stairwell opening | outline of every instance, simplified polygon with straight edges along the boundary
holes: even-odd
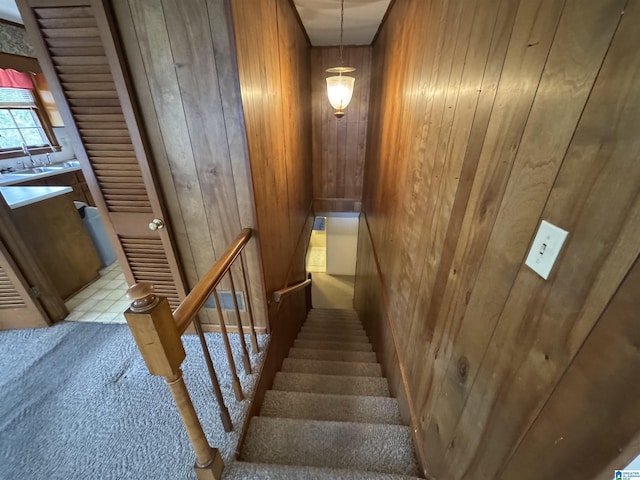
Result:
[[[310,239],[306,257],[306,270],[313,276],[312,295],[314,308],[326,308],[349,309],[353,308],[353,299],[359,223],[359,213],[348,213],[328,212],[316,217]]]

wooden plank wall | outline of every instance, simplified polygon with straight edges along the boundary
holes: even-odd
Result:
[[[314,210],[318,212],[359,212],[361,207],[368,115],[371,60],[372,47],[347,47],[343,49],[344,64],[356,68],[355,72],[349,74],[356,78],[352,99],[342,119],[337,119],[327,97],[326,80],[326,69],[340,65],[339,48],[323,47],[313,47],[311,51],[312,124],[313,138],[313,176]]]
[[[256,227],[251,178],[237,75],[237,68],[226,0],[197,0],[186,2],[163,0],[113,0],[113,6],[137,97],[154,158],[155,165],[188,284],[192,288],[244,227]],[[247,260],[257,327],[264,332],[267,327],[266,299],[257,240],[252,240],[247,247]],[[216,324],[218,320],[214,309],[205,309],[206,322]],[[240,289],[240,274],[237,268],[234,272],[236,288]],[[233,325],[235,315],[229,315],[229,324]],[[221,290],[229,289],[226,281]]]
[[[241,91],[245,118],[266,287],[268,293],[304,279],[304,258],[313,220],[310,209],[312,200],[311,165],[311,104],[309,44],[292,5],[288,0],[231,0],[235,30]]]
[[[373,318],[377,328],[392,338],[398,358],[384,357],[395,388],[406,387],[406,413],[414,422],[418,449],[430,479],[594,478],[610,466],[624,467],[626,442],[637,441],[640,422],[637,414],[625,416],[624,432],[610,436],[593,433],[610,431],[623,404],[618,397],[628,395],[612,376],[638,370],[637,343],[628,333],[630,318],[637,323],[640,304],[638,275],[629,272],[640,251],[640,90],[636,87],[640,66],[640,4],[623,0],[530,0],[411,0],[395,2],[374,45],[363,208],[370,232],[361,227],[355,300],[363,319]],[[546,282],[523,264],[541,218],[571,232],[553,272]],[[374,253],[379,257],[383,302],[372,302]],[[610,390],[608,395],[594,394],[583,379]],[[623,343],[602,351],[612,337]],[[629,371],[612,369],[616,365],[633,365]]]

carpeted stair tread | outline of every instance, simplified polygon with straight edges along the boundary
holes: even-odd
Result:
[[[404,426],[346,422],[336,422],[263,417],[254,417],[250,423],[243,450],[242,460],[263,463],[340,468],[418,476],[418,467],[416,462],[409,428]]]
[[[303,324],[341,324],[348,325],[356,327],[362,327],[362,323],[359,319],[349,318],[346,317],[342,318],[326,317],[317,316],[315,317],[309,317]]]
[[[314,308],[309,312],[308,316],[320,315],[343,316],[350,316],[358,318],[357,312],[353,309],[342,309],[320,308]]]
[[[318,319],[325,320],[346,320],[352,322],[360,322],[360,318],[355,313],[351,314],[337,314],[333,315],[329,313],[317,313],[312,310],[309,314],[306,319],[307,321],[312,320]]]
[[[360,326],[361,328],[362,323],[359,319],[355,318],[349,318],[345,317],[341,318],[325,317],[310,317],[304,322],[305,324],[312,323],[322,324],[335,323],[343,323],[347,325],[352,325],[356,327]]]
[[[259,414],[250,421],[243,445],[240,462],[235,462],[226,468],[222,478],[231,480],[250,478],[277,479],[415,480],[419,474],[410,428],[403,425],[397,400],[391,397],[387,381],[357,314],[354,309],[312,309],[273,382],[272,390],[266,391]]]
[[[330,350],[303,348],[298,348],[294,347],[289,350],[288,357],[291,358],[295,358],[315,360],[327,360],[349,362],[364,362],[377,363],[376,353],[370,352]]]
[[[314,333],[300,332],[297,337],[298,340],[320,341],[337,342],[363,343],[368,344],[370,343],[367,337],[347,335],[333,334]]]
[[[361,323],[359,317],[355,314],[352,315],[348,314],[337,314],[335,315],[319,313],[310,313],[307,317],[306,321],[311,321],[315,320],[322,321],[341,321],[357,323]]]
[[[418,477],[410,476],[387,474],[373,472],[316,467],[283,465],[258,463],[240,462],[236,461],[225,467],[221,480],[243,480],[250,479],[273,480],[419,480]]]
[[[343,333],[352,336],[368,336],[365,330],[361,328],[344,328],[340,327],[336,328],[334,327],[312,326],[314,325],[309,326],[303,325],[300,331],[302,333],[314,333],[341,334]]]
[[[307,392],[312,393],[323,393],[343,395],[384,396],[390,397],[390,393],[386,379],[382,377],[363,377],[300,373],[280,372],[276,372],[272,390]]]
[[[365,344],[360,343],[338,342],[315,341],[305,340],[294,340],[294,347],[299,348],[317,349],[334,350],[360,351],[371,352],[373,347],[369,343]]]
[[[293,373],[310,373],[347,376],[358,376],[383,377],[380,365],[376,363],[366,362],[349,362],[322,360],[314,360],[290,358],[285,358],[283,364],[281,371]]]
[[[265,395],[260,414],[261,416],[306,419],[330,421],[346,421],[362,423],[402,424],[397,399],[388,397],[323,394],[300,392],[279,391],[269,390]]]
[[[312,322],[308,322],[303,325],[303,327],[318,329],[338,331],[340,332],[344,331],[348,331],[365,332],[364,328],[356,324],[334,323],[326,323]]]

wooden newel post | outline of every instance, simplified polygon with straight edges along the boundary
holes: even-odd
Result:
[[[182,376],[181,365],[186,355],[167,299],[158,297],[154,293],[154,286],[146,281],[134,285],[128,291],[128,296],[133,302],[125,314],[127,322],[149,371],[153,375],[163,376],[170,390],[182,419],[195,453],[196,458],[195,471],[199,480],[221,480],[224,465],[218,450],[210,446],[198,418]]]

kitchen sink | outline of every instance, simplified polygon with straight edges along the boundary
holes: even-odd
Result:
[[[12,175],[23,175],[25,176],[39,174],[43,173],[56,172],[64,169],[64,166],[44,166],[40,167],[35,167],[15,172],[11,172]]]

